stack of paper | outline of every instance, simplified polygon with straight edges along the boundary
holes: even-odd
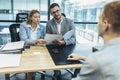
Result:
[[[18,53],[19,51],[19,54],[24,47],[24,41],[19,41],[17,42],[10,42],[5,45],[1,50],[0,53]]]

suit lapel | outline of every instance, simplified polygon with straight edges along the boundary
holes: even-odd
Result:
[[[53,19],[53,25],[52,23],[53,27],[54,33],[59,34],[56,21]]]
[[[65,34],[66,26],[66,22],[64,17],[63,20],[61,24],[61,32],[63,36]]]

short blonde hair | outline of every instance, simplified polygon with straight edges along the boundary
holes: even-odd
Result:
[[[111,2],[105,5],[103,11],[103,16],[102,14],[103,21],[105,18],[108,22],[109,23],[111,24],[114,31],[116,32],[120,32],[120,1],[114,1],[112,2]]]

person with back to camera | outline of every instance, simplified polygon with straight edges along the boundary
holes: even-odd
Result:
[[[75,44],[76,42],[76,38],[75,31],[74,22],[71,20],[63,16],[62,17],[60,6],[56,3],[54,3],[50,5],[49,9],[50,13],[53,17],[52,19],[47,22],[46,29],[46,33],[49,34],[61,34],[63,37],[63,39],[59,40],[54,40],[53,43],[55,44],[62,45],[66,45]]]
[[[120,80],[120,69],[119,71],[120,65],[120,57],[119,59],[120,55],[120,1],[115,1],[111,2],[105,5],[102,13],[99,19],[99,35],[103,38],[105,45],[104,45],[102,50],[96,52],[90,56],[86,58],[86,57],[79,56],[74,54],[72,54],[68,56],[68,60],[85,60],[81,69],[80,74],[79,74],[77,79],[71,79],[74,80]]]
[[[44,40],[44,37],[46,32],[46,28],[42,25],[40,23],[40,12],[37,10],[32,10],[29,15],[28,20],[20,24],[20,32],[19,30],[20,39],[23,41],[25,41],[25,43],[30,45],[33,44],[31,45],[39,44],[43,44],[47,41]]]

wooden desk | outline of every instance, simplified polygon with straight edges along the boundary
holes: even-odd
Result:
[[[74,64],[62,65],[56,66],[53,61],[49,53],[47,48],[46,47],[34,46],[30,46],[32,47],[28,50],[26,50],[24,54],[20,54],[22,55],[21,62],[19,67],[4,68],[0,68],[0,74],[5,74],[14,73],[29,72],[43,71],[46,70],[58,70],[62,69],[75,68],[79,68],[83,65],[81,64]]]

